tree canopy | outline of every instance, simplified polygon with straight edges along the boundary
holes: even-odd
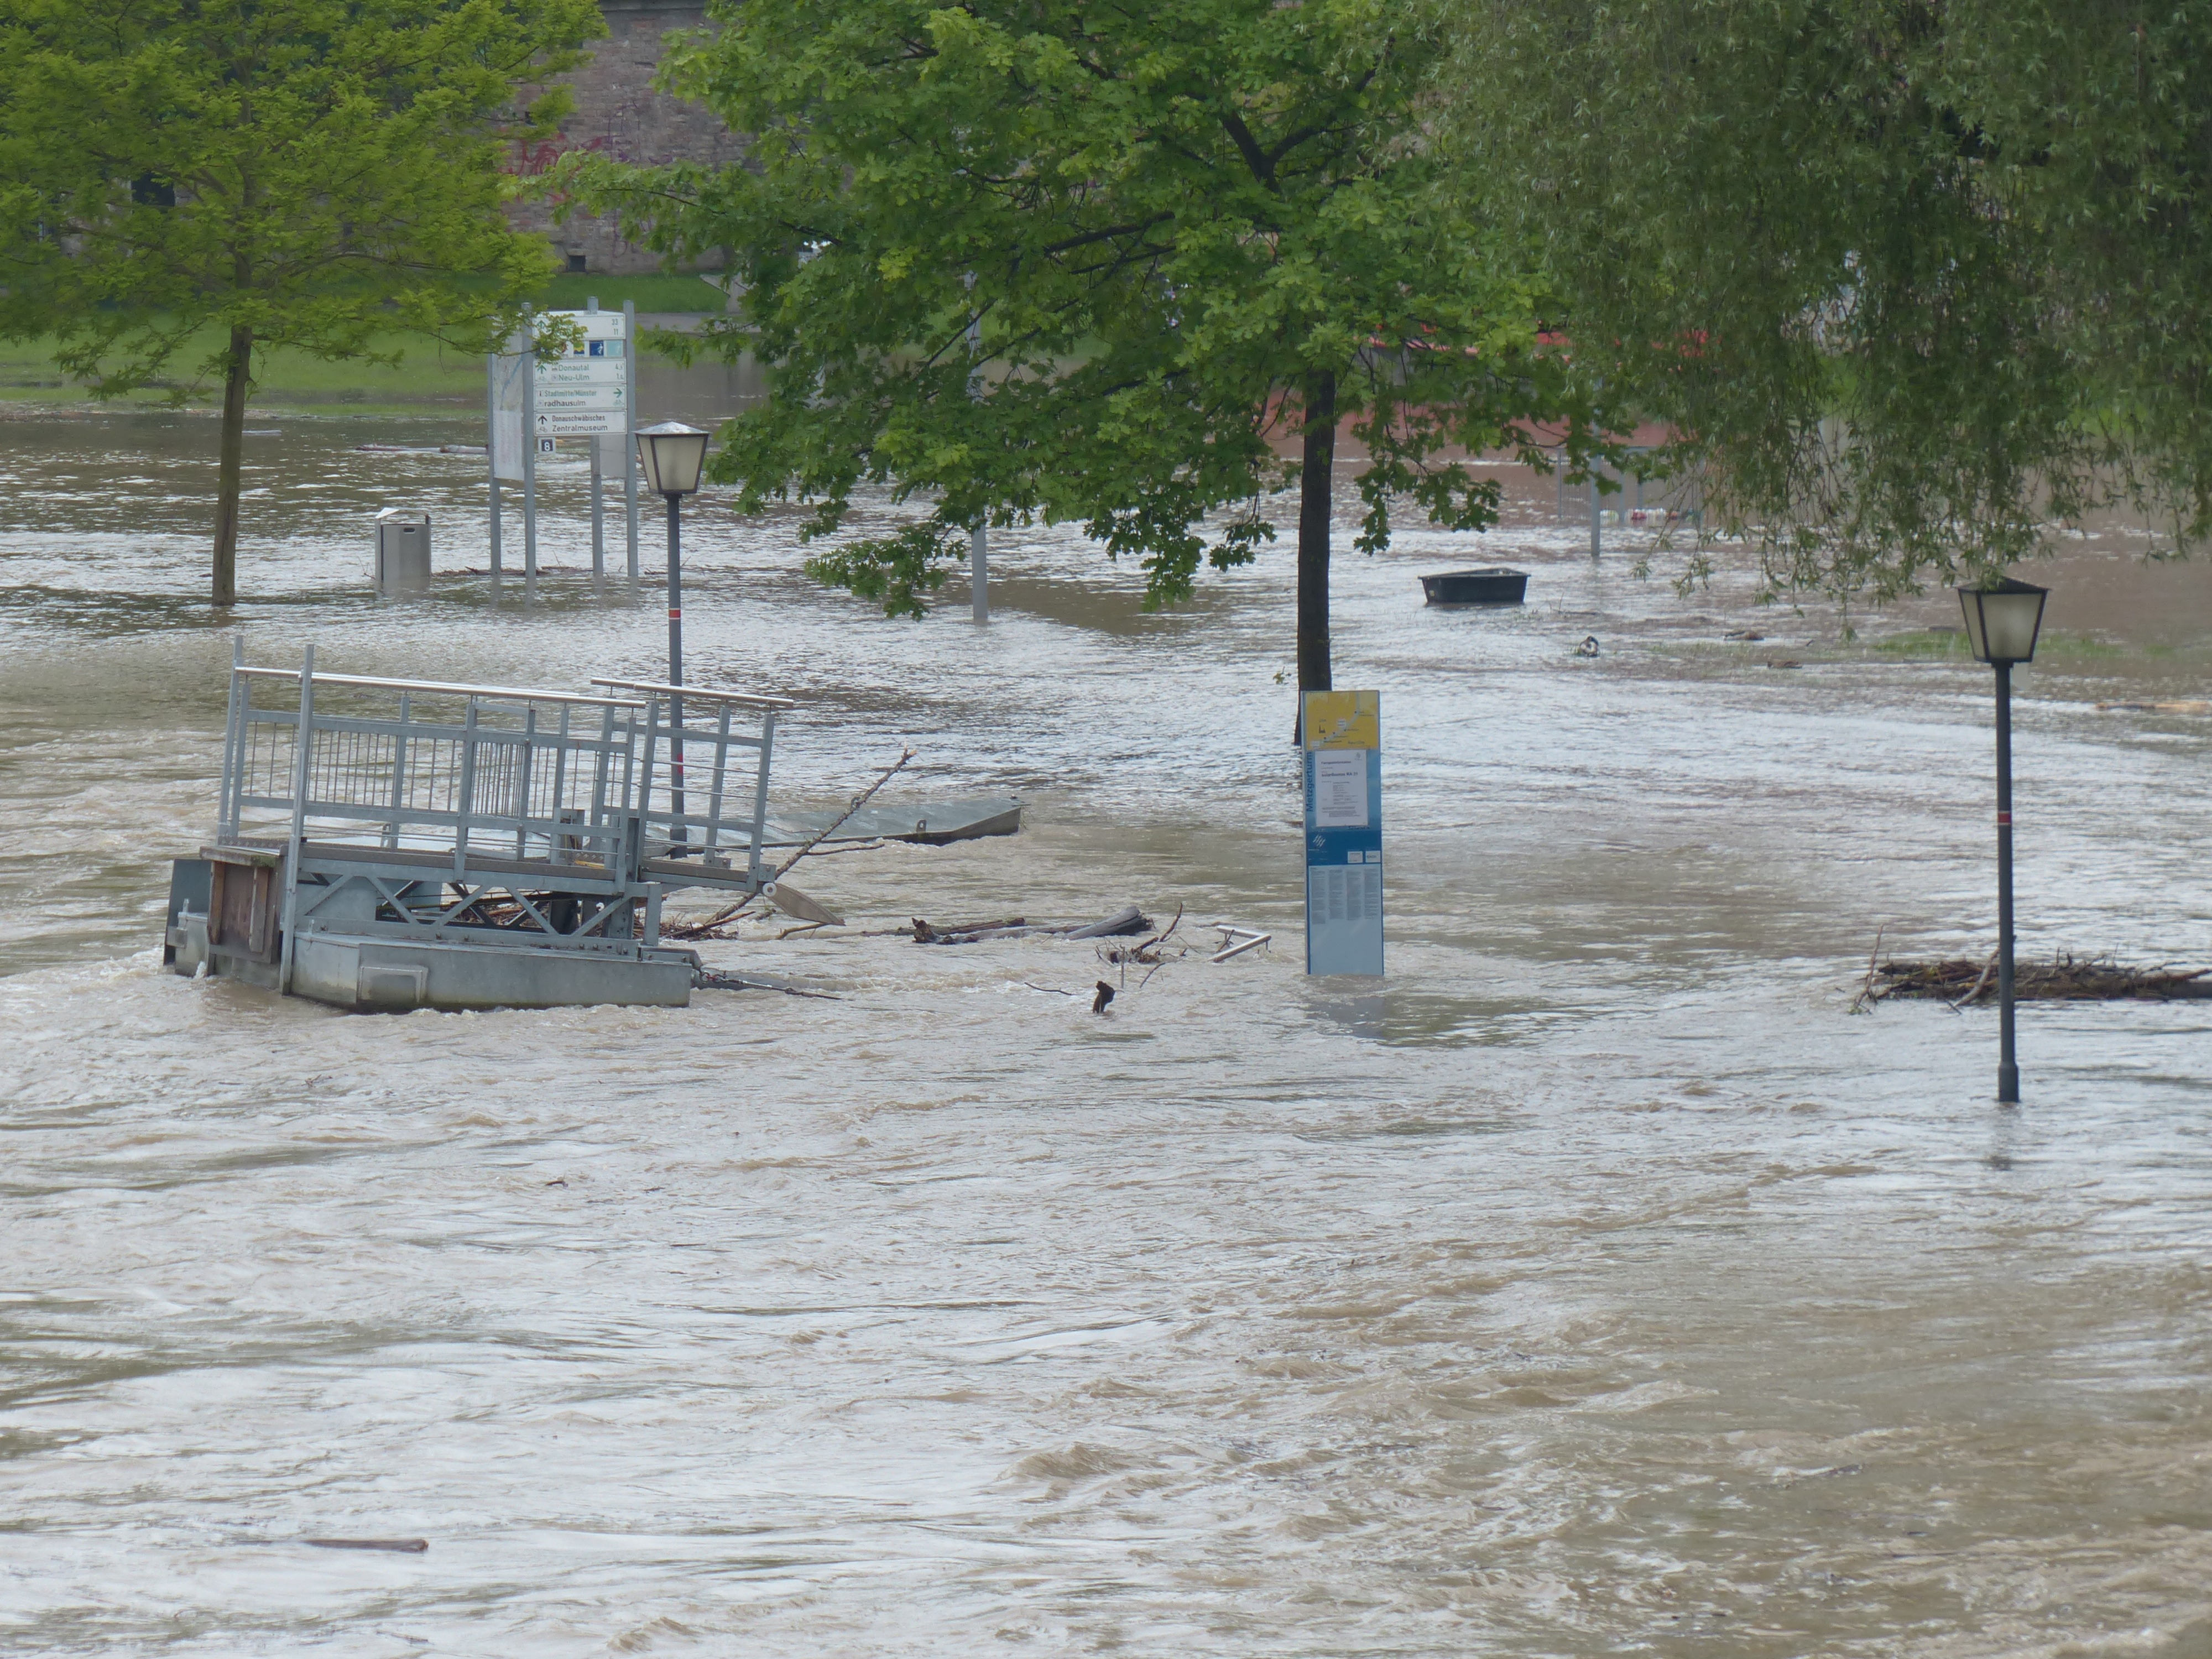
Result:
[[[757,357],[768,371],[769,398],[727,422],[713,469],[753,512],[780,498],[811,502],[810,534],[830,536],[864,481],[929,503],[928,514],[898,535],[843,542],[810,562],[816,574],[915,616],[975,525],[1078,521],[1113,555],[1141,561],[1152,606],[1185,598],[1203,569],[1246,563],[1273,536],[1286,488],[1298,486],[1301,687],[1329,685],[1326,603],[1331,462],[1340,424],[1360,445],[1361,549],[1383,545],[1399,501],[1460,529],[1491,522],[1497,493],[1463,464],[1467,453],[1529,445],[1532,417],[1565,416],[1578,457],[1600,411],[1539,333],[1543,298],[1514,241],[1474,213],[1423,127],[1445,35],[1379,0],[1199,0],[1144,9],[1082,0],[796,0],[774,8],[719,0],[718,25],[672,55],[665,82],[753,137],[745,165],[636,169],[574,157],[555,181],[673,257],[726,254],[743,306],[693,349]]]
[[[2037,547],[2051,525],[2118,502],[2160,515],[2172,549],[2212,530],[2212,222],[2205,191],[2212,153],[2212,4],[2176,0],[2120,11],[2095,0],[1446,0],[1463,42],[1451,133],[1492,210],[1541,241],[1562,295],[1561,324],[1644,408],[1680,428],[1676,460],[1701,472],[1718,525],[1759,542],[1773,588],[1881,598],[1914,591],[1931,577],[1986,577]]]
[[[579,62],[578,44],[605,31],[594,0],[0,0],[0,334],[57,339],[58,364],[104,395],[124,392],[162,375],[182,353],[192,374],[221,376],[225,386],[212,587],[216,604],[233,600],[242,428],[254,350],[288,346],[325,358],[398,359],[398,334],[430,334],[473,351],[498,337],[551,268],[544,240],[507,228],[498,162],[503,139],[558,118],[566,94],[548,93],[521,113],[512,110],[518,86]]]

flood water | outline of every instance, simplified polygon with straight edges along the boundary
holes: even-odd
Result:
[[[1018,838],[810,860],[795,878],[862,927],[1015,915],[1073,921],[1120,907],[1273,930],[1270,951],[1172,961],[1094,1017],[1095,947],[1040,939],[950,948],[752,925],[708,961],[796,975],[836,1000],[701,991],[690,1008],[359,1018],[158,969],[166,862],[210,833],[230,639],[202,605],[213,424],[188,416],[93,415],[0,424],[0,1651],[237,1655],[953,1654],[2212,1656],[2212,1003],[2026,1006],[2023,1109],[1994,1109],[1995,1016],[1915,1002],[1848,1012],[1869,953],[1982,955],[1994,935],[1989,672],[1895,642],[1957,615],[1942,598],[1868,619],[1852,645],[1828,611],[1759,610],[1737,565],[1689,599],[1634,572],[1636,534],[1595,562],[1548,483],[1511,471],[1509,521],[1487,539],[1408,531],[1389,555],[1337,564],[1338,684],[1382,692],[1389,976],[1378,983],[1303,975],[1286,546],[1168,615],[1070,533],[1001,532],[988,629],[956,598],[923,623],[892,623],[803,577],[791,519],[741,523],[707,496],[687,528],[690,678],[796,698],[776,750],[781,801],[829,805],[913,744],[915,796],[1019,793]],[[579,457],[549,465],[538,603],[485,590],[481,458],[355,449],[482,441],[474,422],[255,417],[238,616],[250,661],[349,672],[576,688],[593,672],[659,677],[659,596],[592,593]],[[2054,586],[2044,659],[2017,677],[2021,949],[2212,965],[2206,793],[2212,718],[2096,706],[2209,695],[2212,566],[2145,566],[2118,529],[2027,574]],[[430,508],[442,576],[420,603],[371,600],[368,516],[386,504]],[[1501,561],[1534,573],[1518,611],[1425,611],[1419,572]],[[303,1537],[427,1539],[422,1554],[319,1550]]]

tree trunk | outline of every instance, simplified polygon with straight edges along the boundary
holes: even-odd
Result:
[[[218,490],[213,545],[211,596],[214,605],[226,608],[235,602],[235,561],[241,487],[243,424],[251,384],[250,371],[253,338],[252,328],[240,325],[231,330],[220,437]]]
[[[1332,690],[1328,600],[1333,466],[1336,431],[1334,374],[1322,372],[1310,377],[1306,385],[1297,554],[1296,646],[1299,711],[1294,720],[1294,744],[1302,742],[1302,720],[1306,691]]]

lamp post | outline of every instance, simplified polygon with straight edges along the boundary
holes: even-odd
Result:
[[[680,554],[680,502],[684,496],[698,490],[708,435],[704,430],[672,421],[639,430],[635,439],[646,486],[665,496],[667,510],[667,589],[670,686],[683,685]],[[682,698],[671,696],[672,806],[675,819],[672,839],[679,848],[687,838],[682,819],[685,806]]]
[[[2006,578],[1989,586],[1958,589],[1972,655],[1993,666],[1996,676],[1996,734],[1997,809],[2000,1049],[1998,1100],[2001,1104],[2017,1104],[2020,1099],[2014,1038],[2014,975],[2010,679],[2012,665],[2033,660],[2048,589]]]

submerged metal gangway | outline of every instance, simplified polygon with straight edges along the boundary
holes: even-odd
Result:
[[[299,670],[248,665],[234,650],[216,835],[173,878],[167,956],[181,972],[213,971],[348,1007],[450,1007],[687,1001],[696,957],[659,941],[663,895],[690,885],[755,893],[770,878],[762,856],[775,721],[788,699],[653,682],[599,679],[592,694],[319,673],[311,646]]]

